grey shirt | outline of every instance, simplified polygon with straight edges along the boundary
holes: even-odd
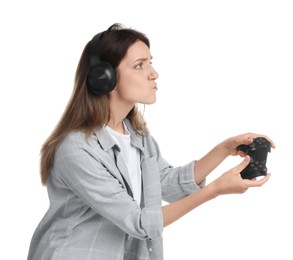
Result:
[[[88,139],[83,132],[73,132],[63,139],[58,146],[55,155],[54,164],[49,176],[47,187],[50,203],[50,207],[34,232],[29,249],[28,260],[155,260],[163,260],[163,242],[162,235],[163,229],[162,200],[169,202],[174,202],[200,189],[203,184],[197,185],[194,180],[194,160],[183,167],[173,167],[162,158],[158,145],[153,137],[148,134],[143,136],[135,132],[132,128],[129,121],[125,120],[131,135],[131,144],[140,150],[141,160],[142,182],[142,199],[140,207],[133,198],[132,189],[126,166],[121,156],[119,147],[104,128],[97,130]]]

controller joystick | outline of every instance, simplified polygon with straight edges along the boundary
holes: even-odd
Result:
[[[237,149],[242,151],[248,155],[250,156],[250,162],[248,166],[244,169],[240,173],[243,179],[250,179],[258,177],[267,175],[267,169],[266,164],[268,152],[272,151],[271,150],[271,143],[266,139],[262,137],[259,137],[254,139],[253,143],[252,143],[248,145],[238,145]]]

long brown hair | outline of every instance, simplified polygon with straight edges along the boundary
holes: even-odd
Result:
[[[85,47],[80,58],[76,71],[74,88],[70,99],[64,111],[62,116],[53,131],[42,146],[41,151],[40,171],[42,184],[46,185],[54,160],[55,151],[58,144],[66,135],[73,131],[83,131],[89,136],[94,129],[98,129],[109,122],[110,118],[109,98],[108,94],[96,96],[92,95],[87,89],[86,80],[90,66],[89,55],[89,46],[90,42],[88,42]],[[99,44],[99,55],[102,60],[108,62],[115,70],[125,55],[129,47],[138,40],[142,41],[150,48],[150,44],[148,38],[142,33],[132,29],[128,29],[117,23],[110,26],[104,34]],[[143,134],[148,132],[145,121],[135,105],[127,116],[136,132]]]

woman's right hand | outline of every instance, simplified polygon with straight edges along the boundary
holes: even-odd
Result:
[[[210,185],[211,185],[214,191],[216,196],[220,195],[229,194],[240,194],[246,192],[248,188],[253,187],[259,187],[261,186],[269,180],[270,176],[270,174],[268,174],[264,177],[260,179],[242,179],[240,172],[249,164],[250,158],[249,156],[245,156],[244,160],[239,164],[231,169],[209,184]]]

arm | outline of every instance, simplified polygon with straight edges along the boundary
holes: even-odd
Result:
[[[70,194],[68,197],[77,197],[71,201],[81,203],[80,208],[83,209],[88,207],[104,218],[111,222],[125,232],[133,237],[144,240],[151,239],[156,239],[161,236],[163,228],[162,206],[160,200],[157,201],[153,200],[151,205],[147,205],[141,209],[133,198],[128,193],[123,181],[117,177],[120,173],[116,167],[112,157],[107,152],[97,151],[98,147],[93,149],[86,144],[83,139],[79,140],[78,136],[74,136],[70,139],[67,139],[61,144],[56,152],[55,158],[54,169],[52,177],[56,178],[64,190]]]
[[[217,179],[208,185],[194,193],[178,201],[165,206],[162,208],[163,214],[163,226],[165,227],[177,220],[192,210],[204,203],[215,198],[220,195],[238,193],[244,193],[248,188],[253,187],[258,187],[262,185],[269,180],[270,174],[259,180],[254,180],[242,179],[240,173],[248,164],[250,160],[249,156],[246,156],[244,160],[238,165],[225,173]]]
[[[248,144],[252,143],[254,138],[260,137],[264,137],[271,142],[273,148],[275,148],[274,143],[267,136],[258,134],[250,133],[235,136],[227,139],[220,143],[216,146],[209,152],[195,163],[194,168],[194,177],[197,184],[203,181],[220,163],[230,155],[235,156],[237,155],[244,156],[246,155],[242,152],[237,150],[237,147],[242,144]]]

